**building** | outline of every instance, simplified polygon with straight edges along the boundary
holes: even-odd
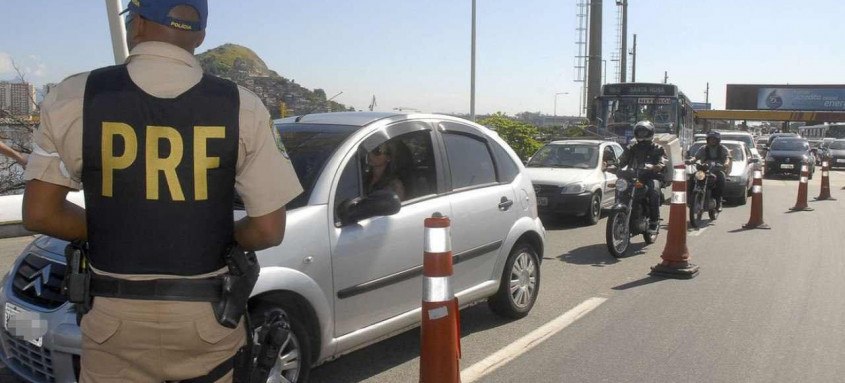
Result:
[[[35,87],[28,83],[13,83],[12,82],[0,82],[0,109],[14,116],[29,116],[34,113],[36,108],[35,99],[36,96]]]

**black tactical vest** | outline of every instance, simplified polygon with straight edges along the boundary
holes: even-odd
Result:
[[[129,274],[164,274],[186,276],[207,273],[224,267],[223,252],[233,240],[233,199],[239,136],[239,93],[235,83],[207,75],[195,86],[174,99],[161,99],[148,94],[132,82],[125,64],[96,70],[90,73],[85,90],[83,116],[83,164],[82,175],[87,215],[87,225],[91,264],[101,271]]]

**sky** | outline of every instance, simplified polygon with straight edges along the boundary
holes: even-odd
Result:
[[[469,113],[470,105],[471,0],[209,0],[210,17],[207,38],[197,53],[231,42],[252,48],[274,71],[308,88],[323,88],[329,96],[344,92],[334,100],[364,110],[375,95],[377,112],[409,107],[426,112]],[[666,70],[669,82],[676,84],[694,101],[705,101],[706,83],[710,83],[710,101],[715,109],[724,109],[725,84],[842,84],[845,55],[841,38],[845,35],[845,11],[840,0],[700,0],[629,0],[629,50],[637,33],[637,81],[662,82]],[[477,0],[476,113],[483,114],[500,111],[510,114],[526,111],[562,115],[578,115],[582,84],[575,82],[577,0]],[[38,85],[57,82],[70,75],[114,63],[104,0],[0,0],[0,79],[15,79],[12,60],[22,69],[28,81]],[[613,0],[603,0],[603,55],[607,62],[608,82],[613,82],[616,68],[610,54],[615,50],[617,8]]]

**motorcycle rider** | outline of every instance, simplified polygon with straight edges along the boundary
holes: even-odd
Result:
[[[706,145],[702,146],[695,155],[695,160],[705,163],[714,162],[716,166],[710,170],[718,178],[713,190],[713,198],[716,200],[718,212],[722,212],[722,197],[725,186],[725,175],[724,170],[729,168],[731,160],[730,151],[727,147],[721,144],[721,136],[719,132],[715,131],[711,131],[707,133],[706,141]]]
[[[649,220],[649,231],[655,232],[659,229],[660,213],[660,192],[662,172],[665,167],[666,155],[665,150],[660,146],[653,143],[655,129],[653,124],[648,119],[636,123],[633,131],[636,142],[625,149],[619,160],[619,169],[627,168],[631,170],[645,170],[646,172],[640,173],[640,179],[646,186],[650,213]]]

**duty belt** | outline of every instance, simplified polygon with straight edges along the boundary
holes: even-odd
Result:
[[[204,302],[219,302],[221,298],[223,282],[221,278],[191,279],[177,279],[127,280],[92,274],[90,284],[90,292],[92,296],[101,297],[146,300],[181,301]]]

